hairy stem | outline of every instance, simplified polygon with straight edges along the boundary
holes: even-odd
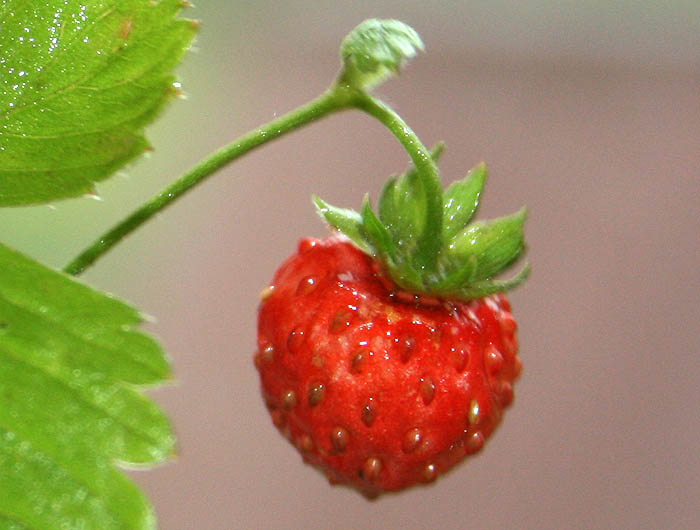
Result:
[[[336,84],[325,93],[305,105],[246,134],[212,154],[117,224],[96,240],[62,269],[67,274],[78,275],[92,265],[114,246],[156,214],[163,210],[221,168],[258,147],[281,136],[338,111],[350,108],[357,108],[376,118],[388,128],[400,142],[411,158],[417,170],[417,176],[424,187],[431,192],[427,196],[435,198],[428,208],[430,225],[438,228],[436,234],[428,233],[421,243],[424,248],[419,254],[427,267],[432,265],[440,248],[439,229],[442,218],[441,184],[438,170],[429,152],[414,132],[391,108],[362,90],[343,84]]]
[[[333,113],[351,107],[354,94],[343,87],[336,86],[310,102],[242,136],[205,159],[132,213],[96,240],[62,269],[68,274],[77,275],[89,267],[121,240],[156,214],[163,210],[221,168],[256,148],[287,133],[300,128]]]
[[[428,201],[426,208],[425,231],[418,245],[416,253],[416,266],[433,270],[442,245],[441,237],[443,213],[442,186],[438,168],[429,151],[415,133],[397,113],[386,104],[366,93],[360,92],[353,102],[353,106],[371,115],[387,127],[398,140],[411,158],[416,170],[415,177],[423,188]]]

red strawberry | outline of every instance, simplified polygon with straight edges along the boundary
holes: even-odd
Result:
[[[365,202],[362,215],[335,208],[315,199],[323,216],[353,239],[336,235],[325,240],[303,239],[297,252],[281,266],[263,297],[259,313],[257,366],[261,377],[263,395],[276,426],[301,452],[305,461],[321,469],[332,482],[350,485],[369,496],[431,481],[470,454],[479,451],[513,400],[512,384],[520,372],[514,321],[507,298],[499,292],[519,284],[527,274],[527,267],[513,280],[498,283],[490,278],[515,260],[523,250],[522,225],[525,213],[467,226],[478,204],[486,168],[479,166],[464,180],[439,193],[439,216],[413,204],[428,204],[436,197],[426,197],[425,177],[414,170],[388,183],[381,197],[379,218]],[[438,246],[426,238],[438,238]]]

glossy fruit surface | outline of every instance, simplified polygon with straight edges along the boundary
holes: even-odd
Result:
[[[380,272],[376,262],[342,236],[334,235],[325,240],[303,239],[296,253],[278,269],[270,286],[264,292],[259,312],[256,364],[260,374],[263,396],[276,427],[297,447],[305,461],[322,470],[333,483],[349,484],[369,496],[430,482],[469,455],[480,450],[513,399],[513,383],[522,369],[517,354],[516,324],[505,295],[497,294],[466,302],[424,298],[398,290],[393,282]]]

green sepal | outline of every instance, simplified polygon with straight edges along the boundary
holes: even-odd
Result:
[[[465,301],[482,298],[496,293],[509,291],[521,285],[528,277],[531,271],[530,263],[526,263],[517,275],[507,280],[485,280],[469,284],[450,295],[452,298],[464,300]]]
[[[442,200],[440,182],[432,189],[427,189],[416,168],[412,167],[402,175],[390,178],[385,185],[379,200],[379,217],[389,232],[396,247],[403,254],[411,257],[409,261],[414,268],[420,269],[433,262],[439,252],[441,242]],[[430,152],[431,157],[436,164],[445,148],[444,143],[437,143]]]
[[[372,208],[368,195],[366,194],[363,199],[361,214],[362,224],[366,235],[380,256],[384,257],[384,261],[395,262],[395,247],[390,234],[387,229],[377,216]]]
[[[327,203],[320,198],[314,195],[312,198],[318,214],[326,220],[326,222],[344,234],[363,251],[371,255],[375,255],[377,250],[368,239],[363,224],[362,216],[354,210],[335,207]]]
[[[464,179],[452,183],[444,192],[443,236],[445,241],[449,241],[467,225],[477,211],[482,190],[487,179],[487,167],[481,162],[470,171]]]
[[[319,213],[333,226],[344,233],[360,248],[377,259],[398,288],[412,292],[446,299],[469,300],[512,289],[521,284],[529,275],[530,267],[527,263],[516,276],[507,280],[493,280],[492,278],[514,263],[525,250],[523,227],[527,214],[525,208],[511,215],[469,224],[479,205],[481,193],[487,177],[486,166],[479,164],[463,179],[445,189],[427,191],[425,182],[414,167],[399,176],[391,177],[384,186],[379,203],[379,215],[375,214],[367,194],[363,200],[361,212],[333,207],[314,196],[314,201]],[[431,236],[436,247],[434,263],[425,266],[420,260],[421,243]],[[428,212],[439,199],[441,217],[436,224]],[[445,146],[439,143],[430,153],[436,163]]]
[[[398,20],[390,20],[369,19],[357,26],[343,41],[341,45],[341,58],[343,62],[343,67],[338,82],[350,85],[361,90],[370,90],[398,73],[407,60],[415,56],[417,52],[424,49],[423,43],[416,31]]]
[[[452,268],[460,268],[460,264],[476,260],[469,282],[477,282],[490,278],[514,262],[524,250],[524,244],[523,225],[526,218],[526,211],[524,208],[514,214],[487,221],[475,223],[467,227],[455,237],[447,246],[445,256]]]
[[[381,192],[378,207],[379,218],[384,222],[394,238],[398,243],[402,239],[394,236],[394,232],[401,231],[401,226],[398,220],[400,217],[400,211],[398,210],[395,198],[396,188],[396,183],[400,176],[392,176],[387,179]]]
[[[475,255],[467,255],[460,263],[450,262],[443,256],[438,265],[441,272],[438,276],[439,280],[430,285],[431,292],[437,294],[448,294],[456,291],[471,281],[477,266],[477,259]]]
[[[389,277],[394,281],[398,287],[404,290],[417,293],[425,293],[427,290],[421,272],[417,270],[407,263],[397,264],[390,262],[385,262],[384,265]]]
[[[380,218],[390,231],[395,242],[399,245],[404,245],[407,240],[407,235],[410,231],[403,225],[406,215],[402,210],[403,204],[399,204],[397,200],[397,182],[403,183],[407,181],[417,179],[417,169],[413,166],[403,174],[390,177],[385,184],[380,196],[378,208]],[[430,151],[430,155],[433,161],[437,164],[445,149],[445,144],[439,141]],[[405,187],[404,183],[401,188]]]

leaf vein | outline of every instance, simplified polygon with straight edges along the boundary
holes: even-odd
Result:
[[[52,168],[39,168],[35,169],[31,168],[0,168],[0,173],[49,173],[73,170],[78,170],[92,168],[108,167],[114,164],[117,160],[125,158],[127,156],[122,156],[105,162],[104,163],[92,164],[88,163],[68,166],[60,166]],[[132,155],[133,153],[126,152],[127,155]]]
[[[116,11],[116,6],[110,6],[97,16],[93,22],[78,32],[74,32],[70,39],[65,41],[66,45],[61,47],[59,53],[54,54],[51,58],[43,67],[43,75],[38,76],[37,80],[41,80],[43,76],[52,73],[51,67],[57,60],[62,59],[65,53],[64,50],[69,50],[77,38],[85,33],[90,28],[100,21]],[[0,112],[0,117],[6,117],[28,106],[37,104],[46,98],[41,97],[28,101],[24,104],[19,104],[8,110]],[[43,93],[51,98],[57,92],[62,94],[65,87],[58,87],[55,91]],[[62,23],[59,38],[63,42],[63,35],[66,25]],[[94,71],[92,69],[84,79],[86,79],[94,75]],[[105,62],[105,66],[111,61],[112,57],[110,55]]]
[[[48,322],[58,327],[70,336],[74,338],[80,343],[85,345],[89,348],[98,349],[108,353],[114,356],[118,356],[121,350],[110,345],[109,341],[97,341],[93,338],[84,336],[73,330],[67,327],[59,320],[48,318],[46,315],[33,310],[27,306],[9,299],[5,296],[0,296],[0,298],[13,307],[37,318]],[[134,363],[142,367],[157,380],[162,380],[160,374],[154,370],[152,366],[133,356],[128,358]],[[125,333],[136,335],[143,335],[142,333],[131,330]],[[118,328],[107,328],[113,333],[118,333]],[[126,322],[122,322],[120,325],[126,324]]]
[[[152,105],[146,107],[143,111],[133,115],[129,115],[119,121],[112,123],[109,127],[92,129],[87,131],[83,128],[76,131],[50,135],[29,135],[24,133],[4,132],[0,133],[0,137],[3,136],[22,139],[26,138],[31,139],[52,139],[72,138],[93,135],[107,132],[113,129],[119,129],[120,127],[133,121],[137,121],[144,116],[149,114],[152,110],[162,103],[162,99],[154,101]],[[101,91],[101,89],[86,87],[76,87],[80,89]],[[144,129],[145,125],[139,128],[139,131]],[[134,86],[139,86],[136,82]],[[135,81],[135,79],[128,82]]]

